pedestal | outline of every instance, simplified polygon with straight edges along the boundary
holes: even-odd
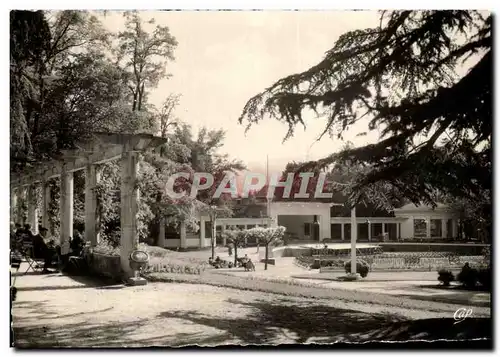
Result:
[[[141,277],[132,277],[127,280],[127,284],[131,286],[140,286],[147,285],[147,280]]]

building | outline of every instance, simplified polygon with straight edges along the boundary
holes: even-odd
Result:
[[[247,202],[243,199],[235,202],[235,208],[236,216],[231,218],[220,218],[216,220],[216,241],[218,245],[226,245],[225,239],[221,233],[232,226],[245,229],[261,226],[274,226],[278,225],[286,227],[286,235],[289,240],[319,242],[325,239],[336,241],[350,241],[351,220],[350,211],[343,209],[342,205],[329,202],[282,201],[270,202],[269,206],[261,201]],[[359,210],[360,216],[356,217],[358,232],[358,241],[379,241],[383,240],[394,241],[418,239],[435,239],[452,240],[458,237],[458,213],[444,205],[440,204],[435,208],[408,204],[384,215],[367,215],[367,210]],[[181,230],[180,237],[166,237],[165,246],[169,248],[201,248],[210,247],[212,231],[210,217],[201,213],[199,217],[200,228],[198,232],[187,232],[184,226]],[[247,244],[252,245],[256,243],[248,240]]]

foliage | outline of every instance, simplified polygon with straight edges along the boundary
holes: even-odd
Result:
[[[479,269],[477,277],[479,284],[485,289],[489,291],[491,291],[492,285],[492,277],[491,266],[489,266]]]
[[[363,260],[357,259],[356,262],[356,272],[360,274],[360,276],[364,278],[368,275],[369,270],[369,266],[367,262]],[[348,274],[352,272],[352,266],[351,261],[346,261],[344,264],[345,272]]]
[[[469,289],[472,289],[476,287],[476,285],[478,278],[478,270],[469,266],[467,262],[457,276],[457,281],[458,281],[465,287]]]
[[[283,239],[286,229],[286,228],[282,226],[276,227],[266,227],[268,228],[261,227],[257,227],[250,229],[246,230],[246,235],[254,237],[257,241],[259,245],[265,245],[265,270],[267,270],[268,261],[269,253],[269,247],[275,245],[275,246],[283,243]]]
[[[282,226],[276,227],[258,227],[252,228],[247,230],[247,235],[253,237],[262,245],[266,246],[273,245],[277,245],[281,244],[286,228]]]
[[[27,165],[33,165],[36,161],[59,157],[64,149],[72,148],[75,140],[84,138],[93,130],[110,116],[109,107],[119,92],[120,78],[109,74],[115,72],[98,52],[106,47],[108,36],[95,16],[86,11],[71,11],[47,12],[11,11],[11,166],[14,171],[22,169]],[[101,85],[105,79],[107,85]]]
[[[451,282],[455,280],[455,278],[452,272],[448,270],[444,269],[438,271],[438,280],[445,286],[449,286]]]
[[[166,77],[165,69],[167,61],[174,59],[173,51],[177,45],[175,37],[171,35],[168,26],[157,25],[152,32],[145,28],[155,23],[154,18],[145,23],[144,22],[137,11],[127,12],[123,12],[126,20],[125,25],[126,29],[118,34],[117,38],[118,44],[115,49],[116,61],[127,72],[127,86],[130,91],[132,99],[132,111],[139,111],[143,110],[146,103],[147,88],[154,88],[158,85],[159,80]]]
[[[351,31],[341,35],[322,61],[304,72],[284,77],[248,101],[239,120],[252,125],[269,115],[287,123],[289,127],[285,140],[293,135],[296,124],[304,124],[303,111],[312,109],[327,121],[323,134],[336,135],[340,140],[345,132],[365,117],[369,119],[369,130],[382,130],[379,142],[344,151],[317,162],[318,166],[326,166],[339,160],[368,165],[369,169],[361,173],[352,184],[353,203],[359,198],[358,191],[370,185],[385,184],[414,203],[435,204],[436,191],[452,196],[479,199],[491,191],[492,77],[492,15],[476,11],[383,11],[379,27]],[[466,59],[469,71],[460,77],[457,72]]]
[[[109,240],[105,239],[101,239],[101,241],[91,250],[95,253],[106,255],[115,256],[120,256],[120,248],[109,241]]]

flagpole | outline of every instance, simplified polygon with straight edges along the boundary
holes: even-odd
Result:
[[[270,202],[271,198],[269,196],[270,183],[269,176],[269,157],[270,156],[266,155],[266,181],[267,189],[266,196],[267,208],[267,215],[270,219],[271,217],[270,206]]]

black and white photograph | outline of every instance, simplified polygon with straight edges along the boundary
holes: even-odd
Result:
[[[493,221],[493,11],[481,9],[321,10],[222,9],[78,10],[22,8],[14,4],[2,15],[10,20],[9,125],[9,158],[9,188],[5,183],[5,225],[10,224],[10,350],[160,348],[164,349],[235,350],[303,348],[312,349],[444,349],[492,350],[494,333],[492,313]]]

